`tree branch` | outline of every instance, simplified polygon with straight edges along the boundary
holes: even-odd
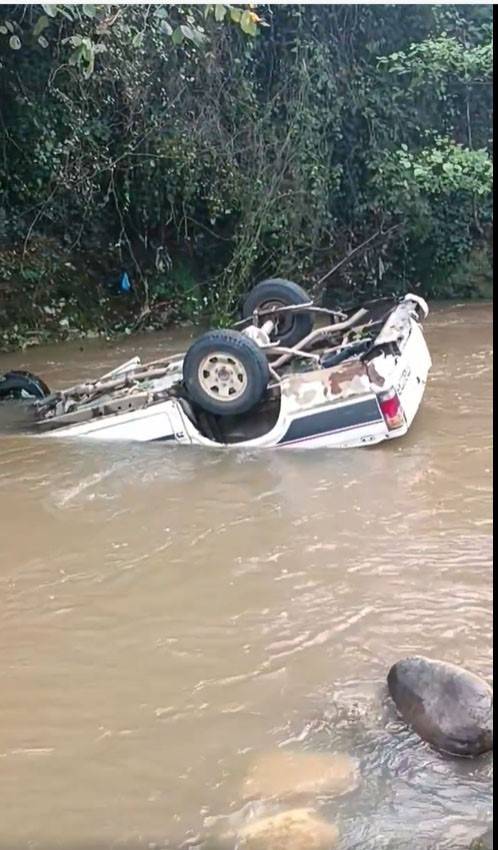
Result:
[[[316,286],[319,286],[323,283],[357,255],[368,247],[379,237],[387,237],[402,226],[398,223],[385,231],[379,230],[354,249],[345,257],[334,266],[324,275],[318,280]]]

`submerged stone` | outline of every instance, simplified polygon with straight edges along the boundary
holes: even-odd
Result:
[[[491,825],[486,832],[481,836],[473,841],[470,846],[469,850],[493,850],[493,828]]]
[[[337,845],[339,834],[337,827],[322,820],[311,809],[293,809],[271,816],[262,818],[242,828],[238,833],[237,847],[241,850],[333,850]]]
[[[484,680],[456,665],[419,656],[414,656],[400,661],[393,665],[387,677],[389,691],[401,716],[421,738],[442,752],[460,756],[476,756],[492,749],[493,745],[493,690]]]
[[[319,794],[337,796],[352,790],[358,785],[359,775],[356,762],[346,754],[309,753],[286,751],[276,751],[259,756],[251,766],[244,782],[242,792],[245,799],[267,798],[288,799]]]

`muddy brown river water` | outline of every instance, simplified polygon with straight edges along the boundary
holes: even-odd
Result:
[[[384,696],[387,668],[402,655],[420,652],[462,664],[491,681],[492,449],[492,314],[489,305],[434,307],[425,328],[434,363],[424,402],[408,437],[375,448],[255,453],[179,447],[89,444],[43,440],[12,433],[5,410],[0,441],[0,849],[203,848],[206,824],[228,815],[241,822],[251,814],[240,793],[250,759],[258,753],[290,747],[304,752],[347,752],[359,762],[360,786],[337,799],[322,793],[312,802],[324,818],[339,825],[343,850],[456,850],[465,849],[491,818],[492,759],[450,760],[431,751],[401,725]],[[111,342],[74,343],[0,356],[0,368],[28,367],[56,386],[105,371],[136,352],[148,358],[185,344],[186,331]]]

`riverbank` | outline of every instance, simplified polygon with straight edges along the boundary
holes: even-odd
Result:
[[[201,293],[201,283],[180,257],[169,274],[151,274],[145,285],[131,269],[125,269],[112,253],[67,249],[54,240],[38,238],[26,248],[21,245],[0,251],[0,352],[22,351],[41,344],[96,338],[111,340],[137,333],[184,326],[208,320]],[[448,279],[441,293],[426,293],[422,288],[418,290],[428,298],[449,299],[459,303],[490,301],[493,293],[491,251],[487,248],[476,250]],[[356,294],[338,281],[324,296],[330,305],[337,299],[341,306],[352,298],[372,297],[372,292]],[[128,289],[122,286],[123,275],[127,275]],[[304,281],[305,288],[312,289],[313,281]]]
[[[118,288],[119,279],[117,271],[113,271],[108,261],[95,254],[88,256],[84,253],[68,250],[53,240],[38,239],[26,248],[21,245],[0,251],[0,350],[20,350],[42,343],[85,337],[94,337],[124,333],[133,320],[138,307],[136,296],[121,297]]]

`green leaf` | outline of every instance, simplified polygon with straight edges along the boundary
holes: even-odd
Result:
[[[8,32],[8,30],[6,26],[2,25],[0,25],[0,34],[7,34]]]
[[[214,10],[214,16],[216,21],[219,22],[223,21],[226,15],[227,11],[226,5],[216,4]]]
[[[93,45],[89,38],[84,38],[81,45],[83,57],[88,61],[86,62],[91,62],[93,55]]]
[[[94,69],[94,54],[93,49],[89,58],[88,56],[87,64],[83,71],[83,76],[88,79],[93,73]]]
[[[42,4],[42,8],[48,17],[52,18],[56,17],[59,10],[58,11],[58,6],[55,4],[45,4],[47,5]]]
[[[171,35],[172,40],[175,45],[179,45],[182,43],[184,36],[181,27],[178,27],[178,28],[174,30],[172,36]]]
[[[184,37],[192,42],[198,46],[202,46],[206,39],[206,38],[198,29],[185,25],[181,25],[180,29]]]
[[[14,50],[18,50],[21,48],[22,44],[18,36],[16,35],[12,35],[9,40],[9,46]]]
[[[94,70],[95,52],[94,46],[89,38],[81,38],[81,44],[73,51],[68,60],[70,65],[81,65],[84,77],[87,79],[91,76]]]
[[[241,29],[247,34],[253,36],[257,35],[257,28],[253,19],[249,11],[245,11],[241,16],[240,25]]]
[[[45,15],[41,15],[38,19],[33,29],[33,36],[35,39],[48,27],[50,23],[49,18]]]
[[[68,61],[70,65],[75,65],[79,64],[81,57],[82,59],[83,52],[83,48],[80,46],[74,50],[72,54],[69,57]]]
[[[89,18],[95,18],[97,14],[97,8],[95,5],[91,4],[83,4],[81,8],[84,15]]]
[[[181,24],[180,29],[184,37],[192,41],[195,41],[195,37],[194,32],[191,27],[190,27],[186,25],[182,25]]]
[[[38,43],[43,49],[48,48],[49,44],[48,40],[42,35],[38,37]]]
[[[163,6],[158,6],[154,13],[154,17],[160,19],[166,19],[168,16],[168,10]]]
[[[164,34],[168,36],[171,36],[173,32],[173,29],[170,23],[166,20],[161,20],[160,23],[160,31]]]
[[[66,5],[58,7],[58,12],[66,18],[72,22],[78,17],[78,7],[75,6],[74,13],[70,11],[66,3]]]
[[[236,23],[239,23],[242,15],[242,11],[239,9],[235,8],[231,8],[230,11],[230,16],[232,21]]]
[[[14,29],[13,25],[10,21],[6,20],[5,23],[5,25],[7,29],[10,33],[14,33]]]

